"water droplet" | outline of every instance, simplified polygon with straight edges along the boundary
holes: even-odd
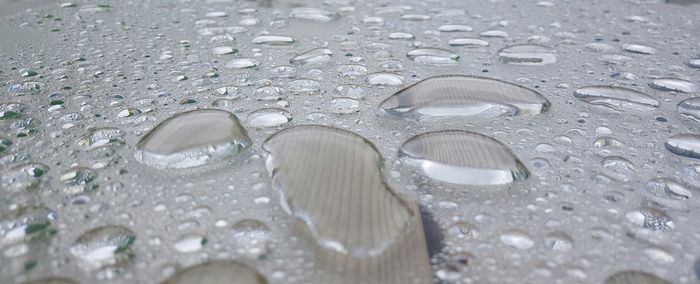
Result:
[[[697,159],[700,159],[700,135],[692,134],[678,134],[666,140],[665,147],[666,149],[675,154],[680,156]]]
[[[656,53],[656,49],[651,47],[642,45],[634,44],[624,44],[623,46],[622,44],[622,49],[628,52],[642,54],[651,55]]]
[[[695,97],[691,98],[681,101],[677,106],[677,111],[681,114],[700,122],[700,97]]]
[[[404,267],[405,275],[392,276],[407,280],[430,275],[423,232],[417,208],[402,199],[383,180],[383,159],[372,143],[351,132],[326,126],[297,126],[277,132],[264,142],[263,148],[267,153],[266,165],[279,193],[283,209],[303,223],[312,240],[322,248],[318,253],[320,264],[331,267],[334,271],[347,270],[348,277],[375,279],[380,265],[361,266],[370,270],[364,275],[346,263],[374,263],[381,260],[389,261],[398,267]],[[325,201],[317,203],[318,197]]]
[[[45,165],[37,163],[28,163],[15,166],[5,171],[2,175],[1,179],[3,188],[13,191],[32,189],[37,187],[42,183],[44,175],[49,169],[49,167]]]
[[[485,31],[480,33],[480,37],[501,38],[506,38],[508,37],[508,33],[504,31],[498,30],[488,30],[490,31]]]
[[[238,50],[233,48],[229,46],[220,46],[212,48],[212,52],[216,55],[224,55],[233,54],[238,52]]]
[[[182,284],[201,283],[254,284],[266,284],[267,281],[263,275],[253,268],[245,264],[236,261],[220,260],[215,260],[179,270],[169,278],[160,284]]]
[[[452,236],[461,239],[466,239],[470,240],[478,238],[479,232],[476,226],[468,222],[462,221],[458,221],[453,224],[447,229],[447,233]]]
[[[125,144],[126,133],[118,128],[108,127],[103,128],[97,128],[89,129],[86,134],[81,137],[78,141],[78,145],[82,146],[87,150],[92,150],[101,147],[119,147]]]
[[[400,39],[407,40],[414,39],[415,37],[413,34],[401,32],[393,32],[388,35],[389,39]]]
[[[679,79],[671,78],[663,78],[659,79],[656,79],[649,83],[649,86],[654,89],[664,91],[671,91],[683,93],[693,93],[698,91],[698,86],[692,82]]]
[[[573,241],[571,237],[567,234],[563,232],[554,232],[549,234],[545,238],[545,245],[549,248],[556,251],[563,251],[561,252],[570,251],[573,247]]]
[[[547,110],[550,105],[549,101],[540,94],[532,90],[507,82],[488,78],[458,75],[445,75],[441,76],[430,77],[400,91],[385,100],[380,106],[382,111],[389,114],[411,119],[420,119],[424,117],[463,116],[472,116],[477,115],[485,117],[493,117],[503,115],[530,114],[538,114]]]
[[[63,183],[65,187],[64,192],[71,195],[80,194],[93,190],[98,187],[94,182],[98,176],[97,172],[89,168],[81,167],[76,167],[61,175],[59,179]]]
[[[238,69],[249,68],[257,66],[261,63],[256,60],[251,58],[243,57],[239,57],[241,58],[236,58],[231,60],[227,62],[226,67],[226,68],[233,69]]]
[[[321,90],[321,85],[318,81],[310,79],[297,79],[290,82],[287,86],[289,91],[294,95],[316,95],[320,94]]]
[[[389,86],[397,86],[403,84],[403,77],[393,73],[379,72],[381,73],[374,73],[369,75],[366,80],[370,85]]]
[[[456,25],[452,24],[454,25],[443,25],[437,28],[441,32],[469,32],[474,30],[471,26],[463,25]]]
[[[507,46],[498,52],[499,58],[503,63],[517,65],[544,65],[556,63],[556,57],[554,54],[554,50],[548,47],[537,45],[524,44],[520,45]]]
[[[358,101],[351,98],[344,98],[335,98],[330,101],[330,112],[337,114],[348,114],[360,111],[359,110],[360,104]]]
[[[675,228],[675,225],[670,216],[663,212],[652,208],[642,207],[626,213],[625,216],[627,220],[636,225],[650,230],[657,231],[666,231]]]
[[[52,210],[42,206],[26,206],[3,212],[0,216],[0,248],[6,247],[20,243],[35,240],[55,234],[55,230],[51,226],[56,216]]]
[[[70,249],[70,253],[81,261],[86,268],[93,269],[99,269],[108,266],[114,266],[122,264],[126,262],[134,256],[131,247],[137,236],[129,229],[123,226],[111,225],[107,226],[99,227],[88,231],[79,236]]]
[[[479,185],[490,185],[505,184],[520,180],[526,179],[530,174],[528,170],[507,147],[495,139],[476,133],[457,130],[447,130],[425,133],[411,138],[400,147],[399,156],[407,159],[411,163],[420,167],[426,175],[431,178],[449,183]]]
[[[335,12],[316,8],[308,7],[301,7],[292,9],[290,16],[297,19],[310,20],[324,22],[329,22],[338,18],[339,18],[339,14]]]
[[[255,111],[249,114],[247,120],[248,125],[254,127],[258,127],[262,128],[267,127],[276,127],[281,125],[287,123],[292,120],[292,114],[287,111],[283,109],[275,108],[264,108]]]
[[[298,55],[294,57],[290,60],[291,63],[304,65],[309,64],[309,65],[314,64],[321,64],[330,62],[333,53],[330,49],[326,48],[316,48]]]
[[[263,257],[267,252],[267,246],[271,236],[271,232],[267,225],[257,220],[251,219],[244,219],[237,222],[232,226],[233,236],[236,242],[238,249],[244,254],[255,259]]]
[[[455,38],[457,39],[453,39],[449,40],[448,44],[451,46],[457,46],[476,47],[485,47],[489,46],[489,42],[483,40],[471,38]]]
[[[294,43],[294,38],[287,36],[267,35],[263,35],[265,36],[259,36],[254,38],[252,41],[255,44],[280,45],[288,45]]]
[[[456,53],[448,50],[436,48],[418,48],[420,49],[415,49],[408,52],[407,56],[414,61],[428,65],[439,66],[453,65],[457,64],[459,57]]]
[[[649,193],[657,197],[668,199],[683,200],[690,199],[692,196],[692,192],[684,185],[674,180],[665,178],[656,178],[648,181],[646,187]]]
[[[137,145],[135,156],[138,161],[150,166],[161,169],[172,168],[189,168],[225,160],[232,157],[248,148],[252,143],[246,132],[235,115],[225,111],[209,109],[185,112],[175,115],[162,122],[141,139]]]
[[[686,65],[689,67],[697,69],[700,69],[700,58],[696,59],[691,59],[686,62]]]
[[[511,247],[518,249],[525,250],[529,249],[534,246],[534,242],[529,235],[524,232],[517,230],[510,230],[500,235],[500,240],[505,244]]]
[[[665,280],[653,274],[646,272],[630,270],[631,271],[621,271],[607,277],[604,283],[607,284],[637,283],[642,284],[671,284],[671,282]]]
[[[194,234],[190,234],[180,238],[174,245],[173,248],[177,251],[181,253],[190,253],[198,251],[206,244],[207,240],[204,236]]]
[[[659,106],[659,102],[652,97],[639,91],[622,87],[608,86],[588,86],[576,90],[573,95],[578,99],[589,104],[602,106],[619,111],[626,109],[637,110],[650,110]]]
[[[9,120],[23,117],[25,112],[28,107],[27,105],[19,103],[15,103],[9,102],[11,103],[0,103],[0,120]]]

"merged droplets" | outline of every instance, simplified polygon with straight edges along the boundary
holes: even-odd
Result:
[[[510,149],[495,139],[473,132],[457,130],[448,130],[425,133],[414,137],[405,142],[400,148],[399,155],[418,167],[430,178],[448,183],[476,185],[494,185],[505,184],[520,180],[526,179],[530,174],[528,170],[513,153]]]
[[[633,270],[623,271],[613,274],[606,278],[604,284],[625,284],[629,283],[650,284],[670,284],[672,283],[651,273]]]
[[[648,95],[639,91],[623,87],[607,86],[588,86],[576,90],[573,95],[578,99],[589,104],[602,106],[619,111],[627,109],[636,110],[647,110],[657,108],[659,105],[659,101]]]
[[[538,45],[524,44],[522,45],[516,45],[505,47],[498,52],[499,58],[503,63],[517,65],[531,65],[531,66],[552,64],[556,62],[556,58],[555,51],[548,47]]]
[[[135,233],[126,227],[114,225],[108,225],[101,227],[95,228],[86,232],[79,237],[70,248],[70,253],[81,261],[84,267],[91,269],[99,269],[108,266],[114,266],[122,264],[126,262],[134,256],[131,247],[136,238]]]
[[[664,91],[672,91],[682,93],[693,93],[698,92],[698,86],[694,83],[689,81],[673,78],[659,78],[661,79],[656,79],[649,83],[649,86],[654,89]]]
[[[297,126],[277,132],[264,142],[263,147],[267,154],[266,164],[279,193],[283,209],[303,223],[312,240],[321,248],[317,255],[324,259],[319,263],[339,269],[343,265],[348,271],[343,273],[355,278],[378,277],[374,273],[362,274],[347,263],[373,263],[372,270],[381,270],[383,266],[378,262],[381,258],[403,269],[408,274],[392,276],[404,279],[422,278],[429,274],[423,231],[417,209],[402,199],[384,182],[382,157],[370,142],[352,132],[325,126]]]
[[[667,140],[664,146],[668,150],[673,153],[680,156],[697,159],[700,159],[700,135],[694,134],[677,134]]]
[[[456,53],[448,50],[436,48],[418,48],[420,49],[415,49],[408,52],[407,56],[414,61],[428,65],[436,66],[440,66],[453,65],[457,64],[459,57]]]
[[[550,103],[544,96],[533,90],[510,83],[494,79],[461,75],[444,75],[425,79],[396,93],[381,103],[380,108],[385,113],[405,118],[418,120],[427,117],[462,116],[469,116],[494,117],[502,115],[537,114],[544,112],[549,108]]]
[[[264,108],[255,111],[249,114],[247,119],[247,123],[249,126],[261,128],[270,127],[274,127],[282,125],[291,121],[292,119],[292,114],[284,109],[274,108]]]
[[[149,166],[161,169],[176,168],[189,168],[199,166],[229,159],[242,152],[252,144],[251,140],[235,115],[225,111],[212,109],[206,109],[186,112],[175,115],[162,122],[142,138],[136,146],[135,159]]]
[[[243,263],[237,261],[221,260],[215,260],[179,270],[172,276],[160,284],[183,284],[196,283],[219,284],[266,284],[267,282],[264,276],[255,269]]]

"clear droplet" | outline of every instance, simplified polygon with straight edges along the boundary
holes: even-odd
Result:
[[[578,89],[574,93],[574,97],[589,104],[602,106],[619,111],[627,109],[643,111],[653,109],[659,107],[659,101],[648,95],[639,91],[622,87],[608,86],[590,86]]]
[[[522,45],[516,45],[505,47],[498,52],[499,58],[503,63],[517,65],[544,65],[556,63],[556,57],[552,49],[548,47],[537,45],[524,44]]]
[[[267,127],[276,127],[287,123],[292,120],[292,114],[287,111],[283,109],[275,108],[263,108],[253,112],[248,115],[247,122],[249,126],[262,128]]]
[[[649,83],[649,86],[654,89],[664,91],[671,91],[683,93],[693,93],[698,92],[698,86],[692,82],[679,79],[671,78],[663,78],[659,79],[656,79]]]
[[[677,155],[689,158],[700,159],[700,135],[692,134],[677,134],[667,140],[665,144],[665,148],[671,152]]]
[[[113,225],[106,226],[95,228],[86,232],[79,237],[70,248],[70,253],[81,261],[82,265],[91,270],[102,268],[108,266],[114,266],[122,264],[126,262],[133,257],[131,246],[136,239],[135,233],[126,227]]]

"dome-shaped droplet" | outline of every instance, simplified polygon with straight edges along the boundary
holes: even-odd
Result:
[[[247,265],[237,261],[220,260],[216,260],[179,270],[172,276],[160,284],[189,284],[194,283],[217,284],[266,284],[267,282],[264,276],[255,269]]]
[[[3,210],[0,214],[0,248],[27,241],[35,240],[43,236],[53,235],[56,231],[51,226],[57,215],[51,210],[42,206],[24,206],[10,210]]]
[[[500,235],[500,239],[502,243],[511,247],[523,250],[527,250],[534,246],[534,242],[531,237],[527,233],[517,230],[509,230]]]
[[[289,122],[292,118],[292,114],[287,111],[283,109],[275,108],[263,108],[265,109],[260,109],[253,112],[248,115],[247,122],[249,126],[262,128],[267,127],[275,127]]]
[[[175,115],[162,122],[142,138],[137,145],[135,156],[137,160],[145,164],[159,169],[174,168],[189,168],[212,163],[228,159],[245,150],[252,143],[245,130],[234,115],[226,111],[209,109],[185,112]]]
[[[659,101],[648,95],[639,91],[622,87],[608,86],[588,86],[576,90],[573,95],[578,99],[584,102],[594,105],[598,105],[620,111],[625,109],[640,110],[648,110],[656,108],[659,106]]]
[[[527,44],[523,44],[521,45],[516,45],[505,47],[498,52],[499,58],[501,61],[507,64],[520,65],[544,65],[556,63],[556,57],[552,49],[544,46]]]
[[[429,177],[441,181],[458,184],[485,185],[505,184],[520,180],[526,179],[530,174],[528,170],[513,153],[510,149],[495,139],[473,132],[454,130],[446,130],[421,134],[408,140],[400,147],[399,156],[403,157],[420,168]]]
[[[677,111],[681,114],[694,119],[697,121],[700,121],[700,97],[691,98],[681,101],[677,106]]]
[[[533,90],[510,83],[494,79],[460,75],[444,75],[425,79],[396,93],[381,103],[380,107],[382,111],[392,115],[413,119],[420,119],[424,117],[465,116],[472,116],[477,115],[485,117],[493,117],[503,115],[509,115],[524,114],[529,115],[542,113],[549,108],[550,103],[544,96]]]
[[[239,251],[243,254],[253,258],[262,258],[267,252],[268,244],[272,236],[269,227],[262,222],[252,219],[244,219],[235,223],[232,227],[233,237],[236,243],[238,251]]]
[[[651,208],[646,207],[642,207],[626,213],[625,216],[627,220],[636,225],[650,230],[657,231],[666,231],[675,228],[675,225],[670,216],[663,212],[659,210]]]
[[[683,93],[691,93],[698,92],[698,86],[692,82],[684,80],[673,78],[659,78],[661,79],[656,79],[649,83],[649,86],[654,89],[664,91],[671,91]]]
[[[79,237],[70,248],[70,253],[81,261],[86,268],[93,269],[98,269],[107,266],[112,266],[121,264],[127,261],[131,258],[133,253],[130,248],[136,238],[134,232],[124,226],[111,225],[95,228],[86,232]]]
[[[407,53],[407,56],[414,61],[428,65],[438,66],[453,65],[457,64],[457,60],[459,59],[459,55],[451,51],[443,49],[435,48],[420,48],[418,49],[412,50]]]
[[[339,14],[335,12],[317,8],[309,7],[298,7],[300,8],[295,8],[291,10],[290,16],[297,19],[310,20],[324,22],[329,22],[338,18]]]
[[[666,140],[665,147],[666,149],[675,154],[680,156],[697,159],[700,159],[700,135],[694,134],[678,134]]]
[[[631,271],[626,271],[618,272],[606,278],[604,284],[633,284],[631,283],[640,284],[670,284],[672,283],[659,277],[653,274],[646,272],[630,270]]]

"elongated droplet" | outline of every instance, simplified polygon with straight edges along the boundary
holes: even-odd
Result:
[[[531,66],[552,64],[556,62],[556,57],[553,50],[548,47],[538,45],[525,44],[521,45],[515,45],[506,47],[497,52],[501,61],[507,64],[518,65],[531,65]]]
[[[665,145],[666,149],[673,153],[677,155],[686,157],[691,158],[700,159],[700,135],[692,134],[678,134],[668,139]]]
[[[142,138],[137,145],[135,156],[138,161],[150,166],[161,169],[172,168],[187,168],[199,166],[228,159],[243,151],[252,143],[246,132],[235,115],[225,111],[212,109],[205,109],[186,112],[175,115],[162,122]]]
[[[178,271],[172,276],[160,284],[186,284],[195,283],[218,284],[265,284],[267,281],[264,276],[260,274],[257,270],[245,264],[236,261],[220,260],[216,260],[189,267]]]
[[[693,97],[695,98],[690,98],[680,102],[677,106],[677,111],[681,114],[691,118],[697,121],[700,121],[700,97]]]
[[[656,79],[649,83],[649,86],[654,89],[664,91],[671,91],[683,93],[693,93],[699,90],[698,86],[692,82],[684,80],[672,78],[659,78],[661,79]]]
[[[384,182],[383,159],[372,143],[351,132],[326,126],[298,126],[277,132],[265,141],[262,148],[268,153],[266,164],[281,197],[282,206],[287,212],[299,219],[313,243],[318,244],[317,256],[324,265],[330,266],[329,272],[342,269],[341,276],[328,276],[333,282],[350,283],[355,280],[364,283],[403,283],[409,279],[430,279],[427,252],[420,216],[415,205],[408,204]]]
[[[489,78],[460,75],[444,75],[425,79],[396,93],[381,103],[380,108],[383,112],[400,117],[419,120],[425,117],[470,116],[494,117],[502,115],[537,114],[544,112],[549,108],[550,102],[538,92],[511,83]]]
[[[408,162],[418,166],[427,176],[436,180],[457,184],[484,185],[492,185],[505,184],[525,179],[530,175],[529,171],[511,151],[511,150],[497,140],[477,133],[458,130],[447,130],[426,133],[415,136],[407,141],[400,147],[399,156],[405,158]]]
[[[94,269],[98,269],[107,266],[119,265],[127,261],[133,256],[130,248],[136,238],[135,233],[126,227],[114,225],[101,226],[88,231],[77,238],[70,250],[71,254],[80,260],[87,268]]]
[[[640,284],[670,284],[672,283],[659,277],[653,274],[646,272],[631,270],[629,271],[621,271],[609,276],[605,281],[604,284],[633,284],[631,283]]]
[[[457,60],[459,59],[459,55],[451,51],[443,49],[435,48],[420,48],[408,52],[407,56],[414,61],[428,65],[438,66],[453,65],[457,64]]]
[[[626,109],[641,110],[648,110],[656,108],[659,106],[659,102],[652,97],[639,91],[622,87],[608,86],[589,86],[578,89],[574,92],[574,97],[584,102],[594,105],[599,105],[619,111]]]

